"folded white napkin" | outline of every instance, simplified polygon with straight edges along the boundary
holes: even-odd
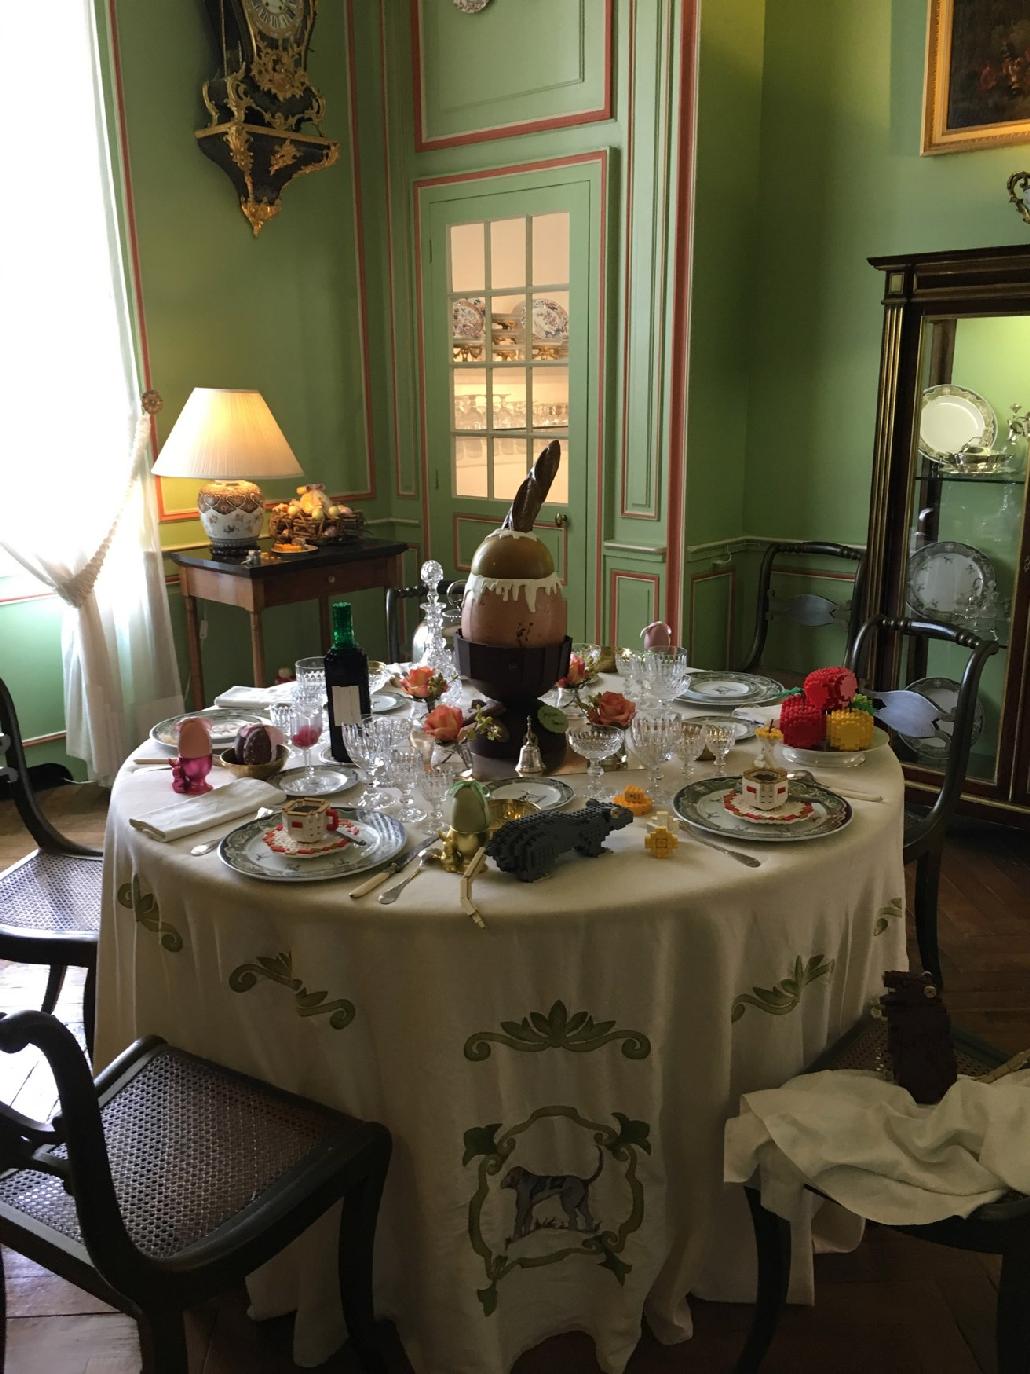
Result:
[[[279,806],[285,799],[285,794],[271,784],[255,778],[242,778],[199,796],[184,796],[175,802],[139,817],[130,818],[131,826],[159,842],[170,841],[245,815],[264,806]]]
[[[288,703],[292,700],[293,682],[287,682],[264,688],[249,686],[233,686],[214,698],[214,705],[223,708],[262,711],[276,703]]]
[[[1030,1194],[1030,1071],[1015,1072],[990,1085],[961,1076],[937,1105],[919,1106],[905,1090],[870,1072],[838,1070],[799,1076],[778,1089],[749,1093],[741,1099],[741,1114],[726,1124],[724,1174],[727,1181],[745,1182],[759,1171],[763,1204],[788,1220],[797,1216],[803,1188],[808,1183],[861,1217],[886,1224],[925,1224],[951,1216],[965,1216],[1009,1190]]]

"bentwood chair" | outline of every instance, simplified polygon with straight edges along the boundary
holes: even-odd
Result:
[[[386,1127],[344,1115],[182,1051],[155,1037],[138,1040],[94,1080],[73,1035],[53,1017],[27,1010],[0,1020],[0,1050],[11,1054],[33,1044],[42,1050],[55,1076],[61,1112],[50,1125],[34,1121],[0,1103],[0,1236],[2,1243],[137,1319],[144,1374],[188,1374],[183,1311],[237,1284],[284,1248],[342,1197],[339,1251],[341,1297],[351,1345],[363,1371],[385,1371],[374,1328],[371,1266],[378,1209],[392,1144]]]
[[[411,586],[387,588],[385,606],[386,614],[387,654],[389,663],[406,662],[410,656],[408,651],[409,645],[402,642],[403,602],[410,600],[417,600],[426,595],[427,589],[423,583]],[[452,581],[443,578],[438,585],[438,593],[442,598],[459,599],[464,594],[465,584],[463,580]]]
[[[0,873],[0,957],[21,963],[51,966],[42,1006],[48,1014],[54,1010],[69,965],[86,969],[83,1016],[86,1043],[92,1054],[94,1022],[96,958],[101,902],[102,856],[99,850],[76,843],[60,833],[44,814],[33,789],[14,703],[6,684],[0,678],[0,777],[9,782],[17,812],[39,849]]]
[[[837,543],[823,542],[777,542],[767,546],[759,571],[755,628],[751,647],[742,665],[741,671],[753,672],[759,667],[765,647],[770,622],[774,619],[785,619],[809,629],[844,621],[847,629],[846,643],[850,645],[858,626],[861,614],[865,554],[863,549]],[[839,603],[818,594],[804,593],[789,597],[773,595],[772,580],[776,563],[782,556],[789,557],[807,556],[845,560],[856,565],[851,597],[847,603]]]
[[[937,986],[942,987],[938,930],[938,901],[941,865],[946,833],[960,798],[968,766],[980,679],[987,659],[998,650],[998,644],[944,624],[879,615],[866,622],[857,633],[847,661],[860,677],[865,651],[878,631],[955,644],[970,651],[959,686],[951,736],[940,791],[930,808],[906,808],[903,856],[904,864],[916,863],[914,911],[916,937],[923,968],[931,973]]]
[[[1030,1197],[1011,1193],[996,1202],[982,1206],[965,1218],[953,1217],[932,1224],[892,1225],[890,1229],[953,1248],[1003,1256],[996,1312],[997,1374],[1025,1374],[1030,1367]],[[791,1254],[790,1224],[762,1206],[756,1179],[745,1187],[756,1238],[758,1265],[758,1292],[753,1324],[734,1374],[756,1374],[773,1340],[787,1294]],[[839,1069],[878,1069],[886,1057],[886,1020],[865,1017],[817,1059],[806,1072]],[[959,1074],[974,1076],[985,1074],[1005,1061],[1005,1056],[974,1038],[952,1030]],[[833,1367],[833,1357],[827,1352],[825,1368]]]

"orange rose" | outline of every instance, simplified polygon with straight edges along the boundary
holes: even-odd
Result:
[[[567,674],[557,680],[557,686],[564,688],[575,688],[580,686],[585,682],[588,675],[585,660],[579,655],[573,653],[570,657],[569,668]]]
[[[399,685],[410,697],[421,700],[439,697],[446,691],[447,684],[441,675],[429,666],[418,666],[410,669],[405,676],[400,679]]]
[[[464,724],[464,717],[460,709],[445,705],[440,705],[428,713],[421,728],[439,743],[448,744],[456,741]]]
[[[591,700],[591,704],[587,712],[587,717],[593,724],[605,726],[616,726],[626,729],[636,713],[636,705],[619,692],[605,692],[595,695]]]

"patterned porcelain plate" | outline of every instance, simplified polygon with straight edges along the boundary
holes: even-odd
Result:
[[[489,796],[500,799],[518,798],[530,801],[541,811],[550,811],[564,806],[575,797],[575,790],[561,779],[549,777],[520,778],[516,777],[484,784]]]
[[[535,339],[553,342],[567,341],[569,336],[569,319],[567,311],[561,304],[547,297],[538,297],[534,299],[532,310],[532,332]],[[520,328],[524,327],[526,315],[526,307],[524,302],[520,302],[513,308],[512,317]]]
[[[938,541],[924,546],[911,555],[908,566],[907,587],[908,602],[917,614],[927,619],[943,619],[949,622],[961,622],[997,611],[997,586],[994,565],[985,554],[973,547],[957,541]]]
[[[269,849],[264,838],[269,828],[269,818],[251,820],[231,831],[221,842],[217,853],[225,864],[244,876],[266,881],[289,883],[310,883],[350,877],[393,859],[403,848],[406,842],[404,826],[394,818],[379,812],[357,811],[348,815],[348,820],[357,826],[363,846],[352,845],[320,856],[301,859],[278,854]]]
[[[724,725],[728,724],[734,727],[736,744],[755,736],[756,722],[743,719],[736,719],[722,715],[691,715],[683,718],[686,722],[704,725]]]
[[[371,697],[370,706],[373,714],[385,713],[395,710],[402,702],[404,698],[385,692],[379,692]]]
[[[944,677],[929,677],[911,683],[908,690],[916,692],[934,702],[941,710],[934,733],[923,737],[912,736],[898,732],[899,737],[921,758],[940,767],[945,765],[950,748],[954,724],[954,716],[960,684],[955,680]],[[982,704],[977,699],[972,727],[971,744],[976,742],[983,730],[984,716]]]
[[[700,671],[691,673],[687,686],[677,699],[680,703],[731,707],[760,705],[769,702],[784,692],[781,684],[770,678],[758,675],[729,671]]]
[[[198,717],[208,721],[211,731],[212,748],[215,752],[229,748],[234,742],[239,729],[246,725],[267,723],[266,718],[257,712],[213,707],[199,711],[186,713],[161,721],[151,729],[150,738],[166,748],[178,750],[178,727],[181,722],[192,717]]]
[[[811,813],[803,819],[787,823],[768,821],[758,825],[736,815],[726,807],[725,798],[739,793],[742,780],[738,777],[708,778],[686,785],[676,794],[673,803],[676,813],[688,824],[712,836],[759,842],[791,842],[817,839],[836,833],[846,827],[852,819],[852,809],[846,800],[819,784],[791,780],[789,798],[791,802],[812,803]]]
[[[990,403],[976,392],[950,383],[929,387],[922,395],[919,429],[919,451],[933,461],[946,463],[968,442],[986,448],[991,448],[996,440],[998,428],[997,417]]]
[[[484,339],[486,314],[484,300],[477,298],[459,298],[452,303],[452,331],[454,340],[467,340],[480,341]]]

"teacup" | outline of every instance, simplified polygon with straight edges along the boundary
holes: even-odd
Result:
[[[773,767],[755,767],[744,772],[741,781],[741,793],[746,801],[762,811],[773,811],[784,805],[788,799],[789,785],[785,770]]]
[[[313,798],[297,798],[288,800],[281,807],[283,833],[289,844],[302,847],[318,845],[338,829],[340,821],[339,813],[326,801]]]

